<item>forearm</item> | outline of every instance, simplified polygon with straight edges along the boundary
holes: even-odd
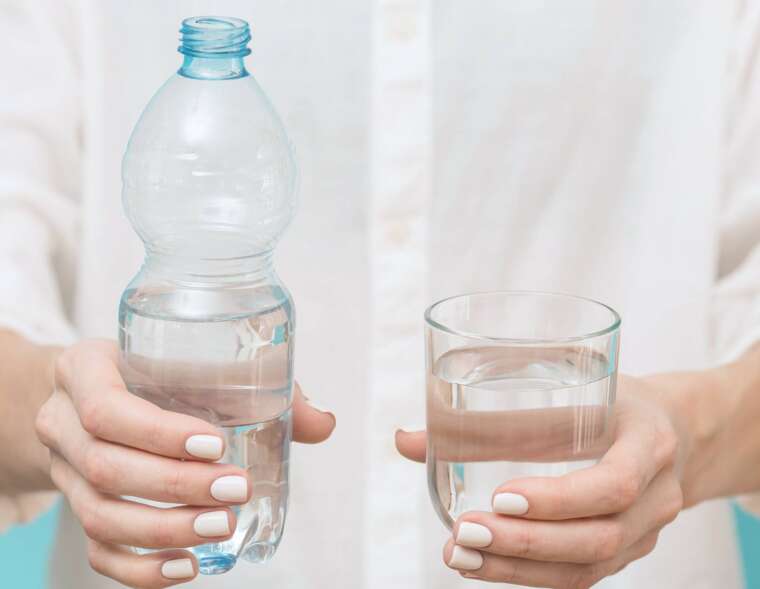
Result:
[[[685,505],[690,506],[712,498],[730,496],[760,491],[760,401],[760,344],[735,362],[712,370],[657,377],[670,392],[668,402],[675,422],[680,430],[683,443],[681,467]]]
[[[53,367],[57,349],[52,347],[39,346],[10,331],[0,329],[0,494],[13,495],[25,492],[53,488],[48,475],[48,452],[37,438],[35,431],[35,418],[40,407],[51,394],[54,386]]]

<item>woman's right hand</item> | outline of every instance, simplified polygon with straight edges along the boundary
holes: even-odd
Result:
[[[236,528],[235,516],[229,506],[247,502],[252,484],[244,470],[233,465],[212,463],[223,455],[224,441],[218,429],[201,419],[164,410],[128,392],[117,368],[117,349],[113,342],[92,340],[80,343],[62,351],[55,362],[55,391],[39,411],[36,424],[38,437],[50,451],[50,476],[55,485],[64,493],[88,537],[88,555],[91,566],[100,573],[132,587],[161,588],[188,581],[199,573],[196,558],[187,550],[176,549],[229,539]],[[293,406],[294,440],[313,444],[327,439],[335,426],[335,417],[308,405],[297,386]],[[123,495],[182,505],[174,508],[158,508],[122,499]],[[140,556],[124,546],[160,549]]]

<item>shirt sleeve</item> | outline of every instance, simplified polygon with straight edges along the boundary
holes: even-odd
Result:
[[[74,330],[66,312],[75,266],[81,156],[80,75],[77,56],[78,14],[75,2],[50,0],[30,2],[19,0],[0,0],[0,70],[2,74],[0,97],[0,328],[15,330],[33,341],[49,344],[66,344],[75,338]],[[0,497],[0,531],[11,524],[28,521],[52,505],[57,494],[48,491]]]
[[[760,341],[760,7],[758,3],[742,2],[735,16],[735,32],[727,69],[727,85],[724,176],[720,215],[718,274],[713,296],[713,332],[717,360],[724,362],[736,359],[751,346]],[[760,516],[760,493],[739,498],[739,503],[745,510]],[[749,469],[760,465],[747,465]]]
[[[68,343],[75,337],[66,312],[75,267],[81,157],[81,101],[77,52],[78,13],[75,2],[0,0],[0,64],[2,68],[3,90],[0,96],[0,327],[13,329],[33,340],[43,343]]]
[[[760,4],[752,2],[743,2],[738,12],[726,72],[727,106],[725,131],[724,170],[719,216],[719,257],[717,263],[717,276],[712,299],[712,330],[716,361],[725,362],[734,360],[760,339]]]

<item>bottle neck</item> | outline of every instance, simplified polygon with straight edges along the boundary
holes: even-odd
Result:
[[[188,78],[208,80],[229,80],[249,75],[243,63],[243,58],[251,53],[248,46],[251,36],[249,25],[243,20],[231,17],[199,16],[183,20],[180,30],[181,36],[179,50],[184,56],[184,62],[178,73]]]
[[[149,249],[147,249],[143,270],[149,276],[176,283],[200,285],[239,284],[253,285],[278,282],[273,268],[271,251],[245,256],[229,258],[196,258],[170,252]]]
[[[197,57],[185,55],[183,63],[178,72],[181,75],[188,78],[206,80],[227,80],[245,77],[249,75],[245,67],[242,57],[227,57],[223,58],[215,57]]]

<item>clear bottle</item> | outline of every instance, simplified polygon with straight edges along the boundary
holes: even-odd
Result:
[[[124,291],[119,308],[121,372],[130,391],[166,409],[200,417],[216,425],[225,433],[227,451],[222,460],[248,469],[254,486],[251,501],[237,509],[237,529],[232,540],[193,548],[203,574],[225,573],[240,558],[263,563],[274,554],[282,533],[287,506],[293,358],[294,310],[290,295],[272,268],[273,249],[295,212],[297,176],[292,148],[279,117],[253,77],[246,70],[243,59],[249,52],[250,31],[247,22],[229,17],[192,17],[182,22],[180,52],[185,55],[183,64],[150,101],[132,133],[123,161],[123,202],[127,216],[146,246],[145,264]]]

